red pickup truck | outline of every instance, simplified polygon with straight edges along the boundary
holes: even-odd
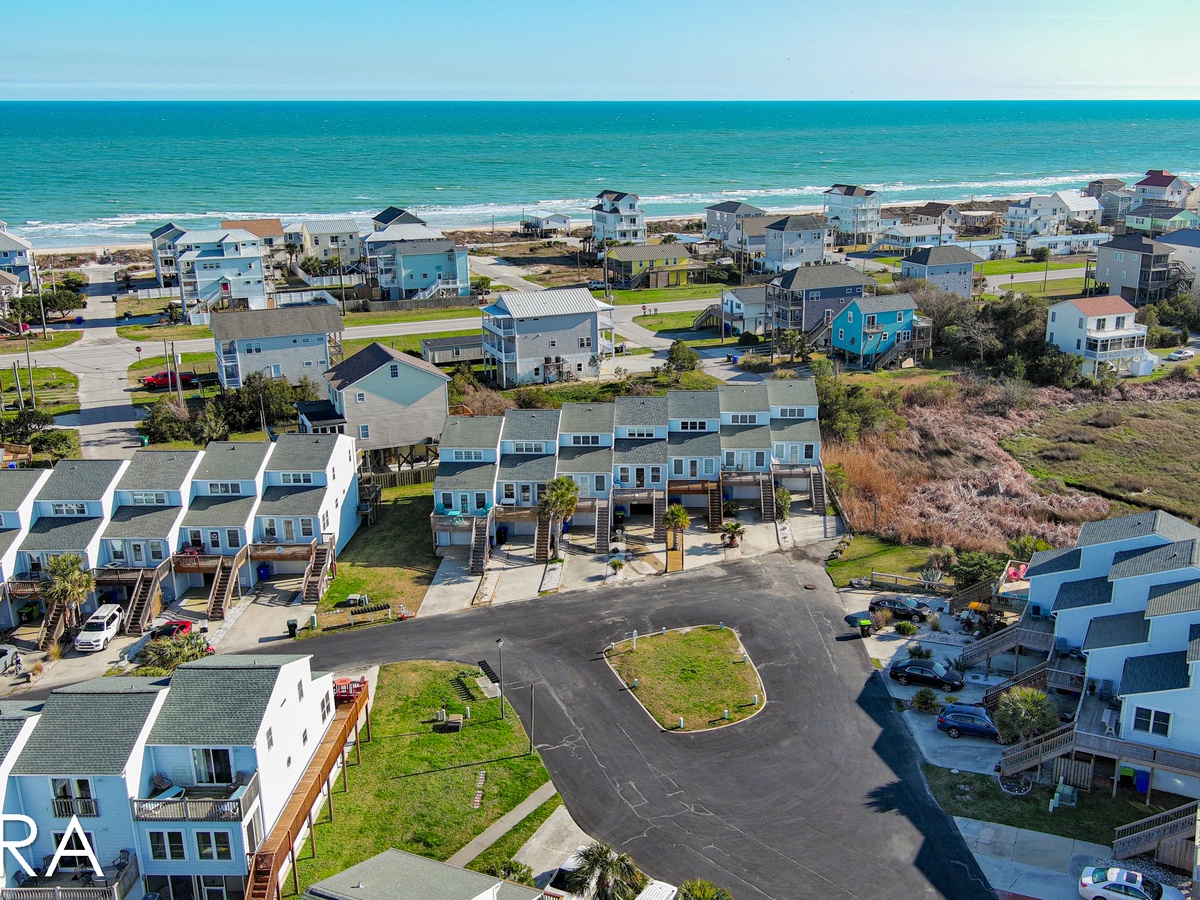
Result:
[[[177,374],[173,372],[161,371],[151,375],[140,378],[142,386],[149,389],[157,388],[176,387],[176,377],[183,387],[192,387],[197,379],[194,372],[182,372]]]

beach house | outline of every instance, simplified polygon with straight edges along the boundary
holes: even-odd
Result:
[[[22,284],[31,286],[36,290],[39,285],[39,278],[35,255],[31,243],[9,231],[6,223],[0,220],[0,270],[15,276]]]
[[[350,268],[360,260],[362,251],[358,224],[353,219],[322,219],[301,221],[299,230],[303,257],[313,257],[324,263],[336,258]]]
[[[185,231],[170,222],[150,231],[153,259],[157,283],[161,289],[179,285],[175,242]]]
[[[901,259],[901,278],[921,279],[946,291],[969,299],[972,295],[975,266],[984,262],[980,257],[956,245],[922,248]]]
[[[1169,231],[1197,227],[1200,223],[1200,216],[1196,211],[1175,206],[1152,203],[1143,203],[1127,211],[1123,220],[1127,233],[1138,232],[1152,237],[1157,237]]]
[[[595,363],[613,352],[614,325],[611,305],[599,301],[581,287],[533,292],[506,292],[498,295],[492,304],[483,308],[482,332],[485,374],[505,387],[576,379],[595,371]]]
[[[1110,227],[1123,220],[1127,213],[1136,205],[1141,205],[1136,194],[1132,191],[1127,189],[1107,190],[1100,198],[1102,208],[1101,219],[1101,225]]]
[[[6,317],[9,313],[9,303],[23,295],[23,286],[18,276],[4,270],[0,270],[0,312]]]
[[[427,224],[424,220],[408,210],[394,206],[389,206],[372,218],[372,231],[380,231],[393,224],[413,224],[422,225]]]
[[[594,247],[601,248],[609,241],[620,243],[644,244],[647,238],[647,234],[644,214],[640,207],[638,195],[618,191],[606,190],[596,196],[597,202],[591,207],[592,219],[592,233],[591,237]]]
[[[1172,261],[1187,267],[1187,271],[1194,276],[1195,272],[1200,271],[1200,228],[1192,228],[1175,230],[1162,235],[1157,239],[1157,243],[1170,247],[1172,252]]]
[[[367,235],[362,241],[367,272],[378,287],[384,300],[422,299],[449,296],[470,297],[468,247],[457,245],[439,231],[419,222],[402,221],[398,220]]]
[[[884,229],[870,247],[870,252],[909,254],[920,248],[942,246],[954,243],[957,239],[956,233],[944,224],[919,224],[892,226]]]
[[[1010,204],[1003,220],[1002,229],[1002,236],[1016,241],[1020,249],[1024,252],[1027,240],[1034,235],[1058,235],[1064,227],[1067,215],[1067,208],[1056,193],[1049,195],[1035,195]]]
[[[881,223],[882,196],[878,192],[856,185],[836,184],[823,193],[823,214],[830,225],[835,231],[838,240],[854,244],[871,243],[877,239],[882,228]]]
[[[763,335],[767,327],[766,296],[768,288],[765,284],[756,286],[723,290],[720,299],[719,319],[725,333],[731,335],[746,333]]]
[[[427,459],[435,453],[449,409],[447,385],[450,377],[430,363],[376,342],[358,351],[324,373],[328,399],[314,403],[301,403],[298,409],[301,431],[311,433],[334,431],[354,437],[363,467],[386,471]]]
[[[1090,254],[1094,252],[1099,245],[1111,239],[1111,235],[1101,232],[1087,233],[1073,233],[1066,232],[1056,235],[1044,235],[1032,236],[1026,240],[1025,245],[1026,252],[1031,253],[1040,248],[1046,248],[1052,255]]]
[[[268,284],[264,268],[264,255],[259,239],[248,231],[239,229],[225,230],[186,230],[172,239],[177,280],[181,290],[183,307],[191,324],[208,324],[211,313],[219,309],[263,310],[268,307]]]
[[[864,369],[878,369],[912,358],[915,353],[929,349],[932,344],[932,323],[915,315],[915,302],[909,293],[854,298],[835,315],[831,324],[831,340],[832,352],[844,359],[848,365]]]
[[[761,265],[766,272],[779,273],[795,267],[819,265],[833,261],[833,229],[823,218],[811,215],[788,215],[772,219],[765,227],[763,254]]]
[[[246,231],[254,235],[259,239],[264,261],[272,271],[273,275],[290,261],[287,253],[282,221],[277,218],[224,220],[220,223],[222,229],[238,229]]]
[[[310,303],[269,309],[225,310],[212,314],[210,322],[218,364],[217,369],[220,382],[224,388],[239,388],[250,373],[259,372],[271,378],[282,378],[294,384],[306,377],[315,381],[341,354],[342,318],[336,305],[328,303]]]
[[[1110,372],[1123,376],[1137,376],[1151,374],[1159,365],[1159,359],[1146,348],[1147,326],[1135,322],[1135,308],[1120,296],[1094,296],[1067,300],[1050,306],[1047,316],[1046,341],[1066,353],[1082,358],[1081,371],[1084,376],[1096,378]]]
[[[420,339],[421,358],[438,366],[456,366],[461,363],[472,364],[483,361],[482,336],[479,332],[442,338],[424,338]]]
[[[1191,184],[1166,170],[1152,170],[1147,171],[1144,177],[1133,185],[1132,189],[1138,200],[1144,203],[1152,203],[1166,205],[1184,206],[1192,188]]]
[[[543,238],[570,234],[570,217],[565,214],[547,210],[536,209],[523,213],[520,225],[521,233]]]
[[[803,331],[815,345],[827,342],[829,325],[835,315],[854,299],[862,297],[866,288],[874,289],[876,282],[851,267],[841,264],[826,265],[791,269],[769,282],[765,291],[765,326],[773,331]]]
[[[1124,190],[1127,186],[1127,182],[1118,178],[1100,178],[1091,180],[1082,190],[1083,195],[1100,199],[1106,192]]]
[[[657,288],[682,285],[687,283],[693,260],[682,242],[635,246],[619,246],[610,248],[603,259],[607,282],[614,287],[624,289]]]
[[[270,567],[269,575],[285,573],[302,576],[318,551],[324,548],[325,554],[314,567],[319,570],[327,561],[327,555],[339,553],[358,528],[358,471],[355,440],[347,435],[286,433],[278,436],[264,468],[261,496],[256,509],[250,558]]]
[[[1138,234],[1128,234],[1113,237],[1097,247],[1094,265],[1089,262],[1085,276],[1085,288],[1090,282],[1103,292],[1117,294],[1134,305],[1139,306],[1166,298],[1191,288],[1194,280],[1194,270],[1173,258],[1174,249],[1172,245],[1153,240]]]
[[[705,235],[711,239],[725,243],[729,238],[731,231],[741,219],[768,215],[766,211],[745,202],[731,200],[711,205],[705,208]]]

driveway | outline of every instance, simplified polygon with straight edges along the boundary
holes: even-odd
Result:
[[[408,622],[402,643],[387,626],[305,641],[315,668],[330,670],[407,659],[495,660],[495,640],[505,637],[506,684],[518,715],[529,725],[529,682],[536,686],[536,743],[572,816],[584,831],[628,851],[655,876],[675,882],[698,877],[719,882],[740,899],[803,897],[992,897],[982,874],[952,822],[937,807],[922,780],[912,739],[857,640],[846,633],[843,607],[820,565],[829,544],[820,544],[809,555],[780,553],[602,591],[577,592]],[[598,655],[599,648],[632,632],[718,621],[736,628],[759,669],[769,701],[762,712],[741,725],[702,734],[663,733],[620,687]]]

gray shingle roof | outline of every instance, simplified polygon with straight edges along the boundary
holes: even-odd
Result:
[[[79,501],[100,499],[106,489],[112,482],[123,464],[122,460],[64,460],[58,463],[38,494],[38,500],[55,501]]]
[[[182,665],[174,671],[167,697],[149,735],[148,745],[249,746],[254,744],[282,666],[303,659],[306,655],[264,655],[219,655]]]
[[[615,411],[614,426],[646,426],[667,425],[667,397],[637,397],[617,396],[614,401]]]
[[[278,472],[320,472],[326,469],[337,443],[337,435],[316,434],[286,433],[280,435],[275,443],[275,448],[268,461],[267,470]]]
[[[457,347],[465,350],[482,347],[482,333],[472,333],[453,337],[437,338],[424,338],[419,341],[423,352],[427,350],[450,349]]]
[[[318,303],[309,305],[292,305],[271,309],[249,310],[220,310],[212,313],[210,325],[214,338],[219,341],[271,338],[304,335],[336,333],[343,330],[341,315],[336,305],[328,303]]]
[[[1119,236],[1114,236],[1109,242],[1099,245],[1098,249],[1125,251],[1162,255],[1172,252],[1175,248],[1144,237],[1138,234],[1127,234]]]
[[[434,484],[434,491],[485,491],[493,488],[496,476],[496,464],[491,462],[475,463],[456,463],[440,462]]]
[[[168,506],[120,506],[115,509],[102,535],[108,539],[119,539],[142,538],[168,540],[173,526],[183,511],[180,507]]]
[[[498,471],[498,480],[520,482],[547,482],[555,478],[556,459],[553,454],[536,455],[514,454],[505,454],[501,456]]]
[[[54,690],[47,699],[40,718],[13,768],[13,774],[59,776],[120,775],[125,769],[137,740],[161,691],[166,687],[166,679],[114,676],[99,678]]]
[[[117,485],[117,490],[157,490],[162,491],[181,490],[192,466],[201,451],[138,449],[132,456],[129,467],[125,471]]]
[[[1096,649],[1134,644],[1145,643],[1148,639],[1150,623],[1141,610],[1113,615],[1097,617],[1090,621],[1082,649],[1088,651]]]
[[[4,758],[11,749],[17,737],[29,718],[33,714],[31,711],[23,710],[19,712],[12,712],[5,710],[3,716],[0,720],[0,759]]]
[[[708,206],[705,210],[710,210],[718,212],[732,213],[740,215],[756,215],[765,214],[766,211],[742,201],[724,201],[719,203]]]
[[[1163,511],[1147,511],[1120,517],[1100,520],[1086,523],[1082,526],[1076,546],[1081,547],[1110,542],[1127,540],[1156,534],[1170,541],[1179,541],[1200,536],[1200,529],[1183,520]]]
[[[642,465],[665,464],[667,460],[668,443],[667,439],[618,439],[614,441],[613,458],[614,465]]]
[[[820,443],[820,430],[819,423],[814,419],[797,420],[781,419],[773,419],[770,426],[773,441]]]
[[[1188,664],[1188,650],[1131,657],[1126,659],[1118,693],[1122,696],[1182,689],[1190,686],[1190,670]]]
[[[1052,550],[1039,551],[1034,553],[1026,570],[1026,578],[1037,576],[1058,573],[1079,569],[1082,553],[1076,548],[1057,548]]]
[[[843,264],[828,264],[819,266],[798,267],[790,270],[771,282],[786,290],[793,291],[860,286],[867,286],[875,284],[874,280]]]
[[[579,403],[567,402],[560,408],[559,433],[612,433],[616,408],[613,403]]]
[[[195,473],[194,481],[237,481],[254,479],[262,466],[264,460],[273,445],[268,441],[256,441],[254,442],[213,442],[207,445],[202,460]]]
[[[896,312],[915,309],[916,304],[911,295],[906,293],[890,295],[880,295],[855,299],[854,302],[861,313],[865,315],[889,312]]]
[[[702,433],[698,432],[677,432],[668,434],[668,456],[697,458],[704,457],[719,457],[721,452],[721,435],[717,432]]]
[[[340,414],[329,400],[320,400],[318,401],[302,401],[296,404],[298,413],[315,425],[320,424],[345,424],[346,418]]]
[[[25,500],[44,471],[40,469],[0,469],[0,511],[16,511],[21,504]]]
[[[436,366],[418,357],[396,350],[381,343],[376,342],[366,346],[327,371],[324,377],[337,390],[344,390],[384,366],[399,363],[421,371],[436,375],[445,381],[451,380],[443,371]]]
[[[821,217],[813,215],[790,214],[775,220],[768,224],[767,229],[785,232],[793,232],[823,230],[830,228],[829,224]]]
[[[316,517],[320,515],[321,505],[325,495],[325,487],[293,487],[273,486],[265,490],[256,511],[256,516],[309,517]]]
[[[508,441],[536,441],[557,442],[560,411],[556,409],[520,409],[505,411],[502,439]]]
[[[28,552],[83,551],[98,532],[103,522],[102,517],[41,517],[31,527],[20,549]]]
[[[494,449],[498,446],[504,422],[503,416],[451,416],[446,419],[439,445],[444,448],[467,448]]]
[[[1053,612],[1103,604],[1111,601],[1112,585],[1105,576],[1082,580],[1065,582],[1059,586],[1052,608]],[[1026,573],[1028,578],[1028,568]]]
[[[749,384],[723,384],[717,387],[721,412],[761,412],[768,413],[771,404],[768,389],[764,382]]]
[[[230,497],[216,496],[196,496],[191,502],[182,524],[191,527],[240,527],[245,525],[257,501],[255,496]]]
[[[1200,579],[1191,581],[1177,582],[1152,586],[1149,591],[1146,613],[1148,617],[1194,612],[1200,609]]]
[[[695,391],[668,391],[667,396],[668,417],[672,419],[685,419],[689,420],[708,419],[718,419],[720,414],[720,399],[716,390],[699,390]]]
[[[772,433],[769,425],[730,426],[723,426],[720,433],[720,442],[723,450],[763,450],[770,451],[772,443]]]
[[[1189,628],[1187,655],[1188,664],[1200,661],[1200,624],[1192,624]]]
[[[818,400],[814,380],[810,377],[790,379],[782,379],[770,378],[765,381],[770,405],[783,407],[818,406]]]
[[[1145,549],[1132,550],[1116,553],[1108,578],[1112,580],[1177,570],[1190,567],[1200,568],[1200,540],[1192,539]]]
[[[416,897],[440,900],[469,900],[490,895],[490,890],[498,884],[497,900],[534,900],[542,895],[539,890],[501,882],[497,878],[395,849],[389,849],[309,887],[301,900],[395,900],[399,897]]]
[[[0,557],[4,554],[14,542],[20,533],[20,529],[7,529],[5,530],[0,530]]]
[[[943,246],[922,248],[903,258],[901,262],[915,265],[936,267],[941,266],[969,263],[973,265],[983,262],[981,258],[962,247],[951,245]]]
[[[564,447],[559,449],[557,470],[558,474],[574,474],[607,473],[611,474],[613,462],[613,449],[609,447]]]

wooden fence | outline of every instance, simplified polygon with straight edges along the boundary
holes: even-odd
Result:
[[[370,300],[366,305],[369,312],[387,312],[410,311],[420,309],[437,309],[471,307],[478,307],[478,298],[471,296],[450,296],[434,298],[398,300],[394,301]]]
[[[392,488],[432,482],[436,479],[437,468],[435,464],[393,472],[373,472],[361,474],[360,479],[364,484],[373,484],[383,488]]]

